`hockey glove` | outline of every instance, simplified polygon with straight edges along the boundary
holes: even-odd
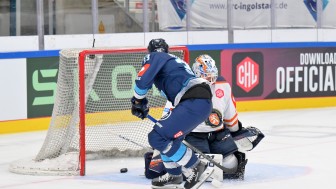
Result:
[[[139,118],[143,119],[147,117],[149,111],[148,102],[147,98],[141,99],[142,100],[137,99],[134,97],[133,96],[131,100],[132,106],[131,111],[133,115]]]

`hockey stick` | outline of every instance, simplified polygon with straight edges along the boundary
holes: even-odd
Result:
[[[153,149],[147,146],[146,146],[134,141],[131,139],[116,133],[112,131],[109,131],[110,133],[124,140],[136,145],[145,149],[152,150],[153,150]]]
[[[184,139],[182,142],[188,147],[210,162],[220,169],[224,171],[226,173],[235,173],[237,170],[237,168],[233,169],[229,169],[224,167],[217,162],[215,161],[209,156],[205,154],[201,151],[186,141]],[[147,118],[151,120],[151,121],[155,123],[158,121],[150,115],[147,115]]]

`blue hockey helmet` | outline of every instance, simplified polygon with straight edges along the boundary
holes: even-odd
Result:
[[[149,43],[148,48],[147,46],[148,52],[164,52],[168,53],[169,46],[168,45],[165,40],[161,38],[156,38],[158,39],[152,39]]]

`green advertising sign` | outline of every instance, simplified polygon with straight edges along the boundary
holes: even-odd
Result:
[[[134,62],[133,65],[124,65],[123,62],[111,61],[104,61],[100,68],[100,70],[96,76],[87,100],[86,105],[92,107],[100,107],[100,111],[124,110],[129,108],[130,101],[133,95],[133,87],[136,75],[141,66],[140,62]],[[32,118],[48,116],[52,115],[53,108],[57,87],[57,78],[59,73],[58,66],[59,57],[51,57],[49,58],[29,58],[27,61],[27,105],[28,118]],[[66,99],[63,99],[62,103],[73,105],[78,101],[78,72],[77,68],[72,70],[68,70],[63,81],[71,81],[66,84],[73,90],[69,91]],[[159,91],[154,86],[152,91],[151,89],[148,94],[148,98],[155,99],[157,100],[162,98]],[[87,112],[97,111],[87,107]],[[108,55],[104,58],[108,59]]]
[[[46,116],[50,116],[52,112],[54,102],[54,98],[56,94],[57,82],[58,69],[58,65],[59,57],[48,57],[46,58],[27,58],[27,106],[28,118],[42,117]]]
[[[140,60],[139,61],[130,63],[129,65],[125,65],[124,62],[118,62],[116,61],[103,63],[101,69],[106,71],[97,73],[96,79],[101,81],[95,81],[89,94],[87,105],[101,107],[101,111],[122,110],[130,108],[124,105],[130,103],[129,101],[133,94],[133,84],[138,71],[141,67]],[[59,73],[58,69],[59,63],[59,57],[47,57],[43,58],[27,58],[27,106],[28,118],[51,116],[53,109],[57,86],[57,78]],[[213,57],[220,69],[219,63],[220,51],[191,51],[190,58],[190,64],[192,65],[196,57],[202,54],[208,54]],[[78,70],[67,71],[66,80],[72,80],[73,90],[76,90],[76,86],[78,86]],[[160,98],[160,92],[155,87],[148,93],[148,97],[152,100],[166,102]],[[76,95],[66,99],[68,104],[70,104],[78,100],[78,95]],[[99,86],[96,84],[104,82],[104,86]],[[76,94],[77,92],[73,91],[69,91],[69,93]],[[89,107],[86,111],[90,112]]]

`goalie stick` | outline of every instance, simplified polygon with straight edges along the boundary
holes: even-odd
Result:
[[[217,167],[227,173],[234,173],[236,172],[236,168],[234,169],[229,169],[224,167],[217,162],[212,159],[212,158],[205,154],[201,151],[186,141],[184,139],[182,142],[188,147],[197,153],[201,156],[205,158],[207,160],[212,163]],[[156,123],[158,121],[155,118],[150,115],[149,115],[146,117],[152,121],[152,122]]]

